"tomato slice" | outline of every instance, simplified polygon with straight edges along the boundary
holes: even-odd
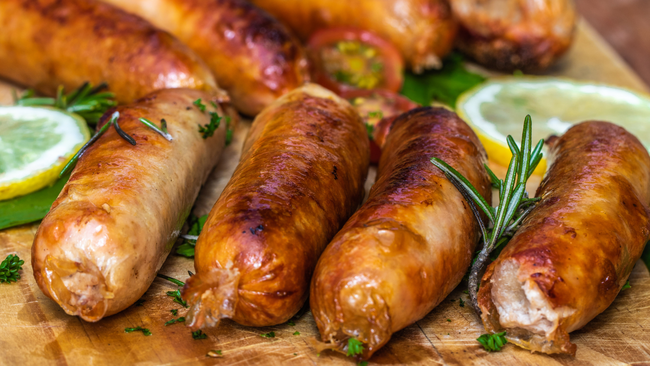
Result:
[[[403,81],[403,75],[404,63],[401,55],[396,47],[391,43],[368,31],[352,28],[327,28],[315,32],[308,42],[308,50],[312,63],[314,80],[325,87],[339,94],[346,91],[357,90],[383,89],[395,92],[400,91]]]
[[[349,101],[358,111],[367,127],[371,141],[370,145],[371,151],[370,155],[371,163],[377,164],[381,155],[381,146],[383,145],[386,133],[395,118],[401,114],[415,108],[419,107],[418,104],[401,95],[399,95],[387,90],[355,90],[343,92],[341,96]]]

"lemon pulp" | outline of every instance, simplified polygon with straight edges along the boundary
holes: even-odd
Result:
[[[524,117],[530,113],[533,123],[533,144],[552,135],[561,135],[574,124],[589,120],[598,120],[612,122],[625,128],[640,139],[646,148],[650,149],[650,96],[617,87],[562,79],[542,77],[504,77],[489,80],[461,95],[456,105],[458,114],[474,128],[485,147],[491,160],[506,167],[512,157],[506,142],[506,135],[512,135],[519,144]],[[544,158],[534,173],[543,174],[546,169],[546,162]]]
[[[0,201],[33,192],[55,182],[61,169],[67,162],[90,137],[90,133],[84,120],[76,115],[55,109],[17,106],[10,107],[0,107]]]

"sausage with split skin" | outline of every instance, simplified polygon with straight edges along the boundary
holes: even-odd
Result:
[[[87,82],[97,85],[106,82],[119,103],[127,103],[156,90],[168,88],[187,88],[211,91],[216,91],[216,84],[210,70],[189,48],[169,34],[156,28],[144,20],[107,4],[92,0],[2,0],[0,7],[0,76],[46,95],[56,95],[58,86],[64,86],[67,93]]]
[[[220,87],[227,91],[235,108],[245,114],[254,116],[280,96],[303,84],[309,78],[306,58],[298,40],[280,23],[265,12],[244,0],[103,0],[127,11],[134,13],[146,19],[156,26],[173,34],[195,51],[207,64],[214,74]]]
[[[494,262],[488,267],[482,279],[478,295],[482,321],[488,332],[506,331],[508,341],[535,352],[576,354],[576,345],[571,343],[569,333],[582,327],[610,306],[625,283],[650,237],[650,221],[648,207],[650,203],[650,156],[638,139],[624,129],[611,123],[590,121],[574,126],[558,139],[551,142],[550,153],[553,162],[536,194],[541,200]]]
[[[397,47],[408,65],[416,72],[421,72],[425,69],[442,67],[441,60],[452,48],[458,25],[451,15],[451,11],[447,2],[439,0],[353,0],[251,0],[254,4],[267,11],[289,27],[305,42],[314,32],[320,29],[336,27],[351,27],[369,31],[390,42]]]
[[[77,315],[87,321],[96,321],[125,309],[139,299],[149,287],[170,251],[208,174],[217,161],[225,143],[226,124],[222,123],[212,136],[204,139],[196,126],[210,123],[210,111],[223,116],[223,111],[207,102],[214,99],[205,92],[187,89],[168,89],[153,93],[134,103],[117,108],[119,126],[136,140],[135,147],[120,137],[113,126],[88,148],[78,161],[69,180],[38,229],[32,249],[32,263],[35,279],[42,291],[56,302],[70,315]],[[145,117],[160,127],[161,119],[165,120],[173,140],[169,141],[138,120]],[[206,103],[206,112],[201,112],[192,102],[200,98]],[[110,110],[99,124],[107,123],[114,110]]]
[[[251,326],[265,326],[283,323],[298,312],[308,296],[310,278],[318,257],[329,241],[362,201],[369,162],[369,144],[366,129],[355,109],[346,101],[318,85],[308,84],[283,96],[257,116],[246,139],[239,165],[210,213],[197,242],[195,250],[195,275],[189,278],[183,290],[183,296],[189,303],[188,324],[194,328],[214,326],[223,318],[230,318],[241,324]]]
[[[383,148],[377,178],[364,205],[354,214],[328,246],[319,260],[312,279],[310,305],[323,342],[322,348],[332,348],[343,353],[347,352],[348,339],[355,338],[364,344],[363,359],[369,358],[388,341],[393,333],[421,319],[443,300],[460,282],[471,262],[480,234],[480,229],[470,207],[461,194],[442,172],[430,162],[431,157],[437,157],[447,162],[467,178],[489,203],[491,195],[490,181],[484,166],[488,157],[472,129],[454,113],[442,108],[423,107],[403,114],[392,122],[385,120],[376,131],[375,138]]]

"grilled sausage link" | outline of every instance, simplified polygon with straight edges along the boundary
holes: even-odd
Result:
[[[240,163],[211,212],[196,244],[195,255],[196,274],[190,278],[183,289],[183,296],[190,305],[188,324],[194,328],[216,325],[221,318],[228,317],[243,325],[264,326],[285,322],[298,312],[308,296],[310,278],[319,256],[324,248],[361,202],[369,163],[368,140],[366,130],[356,110],[346,101],[318,85],[308,84],[283,96],[257,116],[246,139]]]
[[[430,157],[438,157],[453,166],[469,180],[490,203],[491,191],[489,178],[483,166],[487,161],[487,156],[475,133],[454,113],[442,108],[423,107],[403,114],[395,120],[385,140],[377,178],[367,201],[350,219],[325,250],[318,263],[312,280],[310,306],[323,341],[331,344],[325,347],[347,352],[348,338],[355,338],[365,344],[362,358],[368,358],[388,341],[393,333],[421,319],[437,305],[459,284],[471,261],[480,233],[479,226],[464,198],[444,174],[430,162]]]
[[[204,140],[196,124],[206,125],[210,122],[209,112],[224,113],[208,105],[205,114],[192,104],[196,99],[213,100],[205,92],[186,89],[168,89],[155,92],[136,102],[116,109],[120,114],[118,121],[121,128],[138,143],[134,146],[121,138],[112,126],[87,150],[79,160],[68,182],[39,227],[32,249],[32,264],[36,281],[43,292],[58,303],[66,312],[92,322],[125,309],[139,299],[151,284],[171,249],[202,185],[218,159],[225,143],[225,122],[212,135]],[[157,124],[164,118],[173,140],[169,141],[139,121],[142,116]],[[113,111],[109,111],[99,124],[105,123]]]
[[[577,18],[573,0],[550,0],[538,1],[516,0],[449,0],[454,16],[460,21],[460,31],[456,42],[459,49],[483,65],[503,71],[523,70],[528,71],[539,71],[547,68],[568,50],[573,40]]]
[[[441,0],[312,0],[252,0],[252,2],[270,13],[289,26],[301,39],[305,40],[318,29],[333,27],[354,27],[370,31],[389,41],[398,48],[408,65],[417,73],[429,68],[440,68],[442,59],[452,48],[457,29],[457,25],[446,2]]]
[[[254,116],[280,96],[299,86],[308,79],[307,61],[298,40],[288,32],[284,26],[265,12],[244,0],[103,0],[143,17],[156,26],[173,34],[195,51],[208,65],[214,74],[220,87],[224,88],[231,96],[233,105],[244,114]]]
[[[507,331],[507,340],[520,346],[537,352],[575,354],[576,346],[570,342],[569,333],[584,326],[611,304],[625,283],[650,236],[650,221],[648,207],[650,200],[650,156],[638,139],[624,129],[611,123],[590,121],[575,125],[551,145],[550,151],[554,161],[537,191],[541,201],[528,217],[495,262],[490,265],[483,277],[478,295],[484,326],[490,332]]]
[[[88,81],[96,85],[105,81],[120,103],[128,103],[153,91],[168,88],[188,88],[204,90],[214,90],[216,86],[213,76],[205,64],[186,46],[169,34],[157,29],[141,18],[126,13],[110,5],[91,0],[2,0],[0,6],[0,76],[46,95],[55,95],[60,84],[70,91]]]

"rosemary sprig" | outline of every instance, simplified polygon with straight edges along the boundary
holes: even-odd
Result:
[[[80,115],[88,124],[96,124],[104,113],[109,109],[117,104],[114,98],[114,94],[110,92],[101,92],[109,87],[104,82],[93,88],[92,84],[86,82],[77,89],[68,94],[64,94],[64,86],[59,86],[56,98],[38,97],[34,97],[34,90],[28,90],[19,97],[14,92],[14,101],[16,105],[25,106],[50,106]]]
[[[18,271],[22,270],[22,265],[24,264],[24,260],[21,260],[17,255],[11,254],[4,259],[0,265],[0,283],[6,283],[17,282],[21,277]]]
[[[530,115],[527,115],[524,121],[521,149],[510,134],[507,138],[507,142],[513,156],[512,157],[504,180],[499,180],[486,164],[485,167],[495,188],[499,190],[499,203],[497,207],[492,207],[486,202],[473,185],[456,170],[440,159],[433,157],[430,161],[441,170],[467,200],[479,224],[482,233],[483,247],[473,262],[469,278],[469,290],[470,302],[477,314],[481,314],[477,300],[479,278],[482,274],[490,258],[490,253],[505,244],[514,234],[525,217],[531,212],[539,198],[529,198],[526,190],[526,183],[542,158],[543,139],[532,149],[532,121]],[[487,216],[491,224],[489,228],[484,227],[479,210]]]
[[[110,126],[114,126],[115,129],[119,136],[134,146],[137,144],[134,138],[126,133],[119,125],[118,120],[120,115],[118,111],[115,111],[111,116],[110,121],[102,126],[100,130],[81,148],[65,166],[59,174],[59,178],[61,177],[71,170],[76,164],[79,158],[84,154],[88,147],[98,140],[109,128]],[[169,141],[172,141],[172,136],[167,131],[167,125],[164,119],[161,120],[162,129],[160,129],[153,123],[145,118],[138,119],[144,124],[149,127]]]

